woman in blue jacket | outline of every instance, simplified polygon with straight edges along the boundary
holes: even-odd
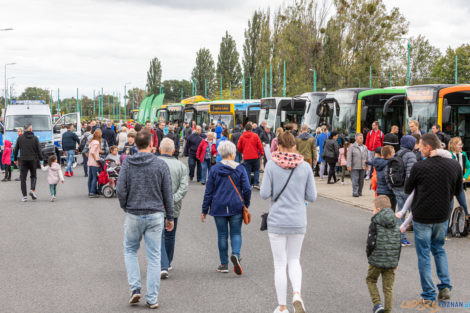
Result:
[[[204,223],[207,214],[214,217],[215,222],[218,234],[218,246],[221,265],[218,266],[217,271],[223,273],[228,273],[228,236],[230,235],[232,253],[230,259],[234,266],[234,272],[238,275],[242,275],[242,269],[240,263],[240,252],[242,241],[241,230],[243,218],[243,205],[249,208],[251,196],[251,186],[244,166],[234,161],[236,154],[236,147],[231,141],[224,141],[219,144],[218,152],[222,158],[222,161],[213,166],[210,170],[203,201],[202,208],[201,221]],[[231,178],[244,202],[242,202],[230,180]]]

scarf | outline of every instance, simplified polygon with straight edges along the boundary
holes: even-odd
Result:
[[[301,164],[304,160],[304,158],[301,154],[282,152],[276,151],[271,154],[271,157],[274,162],[281,167],[285,169],[292,169],[296,167]]]

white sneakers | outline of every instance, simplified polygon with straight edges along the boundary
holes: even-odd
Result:
[[[289,313],[289,312],[286,308],[284,311],[280,311],[280,308],[279,305],[273,313]]]
[[[304,313],[306,312],[304,304],[302,299],[300,295],[298,294],[294,294],[293,299],[294,313]]]

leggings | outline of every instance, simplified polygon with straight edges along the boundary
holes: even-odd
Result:
[[[328,178],[327,182],[331,182],[332,177],[333,178],[333,182],[331,183],[336,183],[337,180],[336,177],[335,169],[336,161],[335,159],[332,160],[328,159],[328,162],[327,160],[329,167]]]
[[[278,304],[282,306],[286,305],[287,289],[287,282],[286,267],[288,267],[289,276],[294,294],[296,292],[300,293],[301,289],[302,271],[300,263],[300,257],[303,240],[305,235],[301,234],[285,235],[269,233],[269,237],[271,245],[274,263],[275,279],[275,285],[277,296]]]
[[[347,170],[347,167],[345,166],[341,166],[341,181],[344,182],[345,175]]]

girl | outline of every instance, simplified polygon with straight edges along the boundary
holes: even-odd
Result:
[[[102,132],[100,129],[96,129],[94,133],[91,141],[89,144],[88,167],[89,171],[88,180],[88,193],[90,198],[95,198],[99,197],[99,192],[97,189],[98,177],[98,173],[100,168],[97,161],[100,160],[100,148],[102,144]],[[104,139],[103,142],[107,142]]]
[[[5,147],[2,155],[2,159],[1,162],[5,169],[5,176],[3,180],[1,180],[5,182],[7,181],[11,181],[11,162],[12,150],[11,148],[12,144],[9,140],[5,140],[4,143]]]
[[[64,182],[64,178],[63,174],[61,170],[61,166],[58,164],[56,155],[51,155],[48,159],[48,166],[44,167],[41,164],[41,169],[44,171],[48,171],[48,175],[47,179],[49,184],[51,197],[50,201],[53,202],[56,198],[56,191],[57,185],[60,180],[63,184]]]
[[[347,169],[347,152],[350,144],[349,142],[345,140],[343,143],[342,148],[339,149],[339,155],[338,162],[341,167],[341,184],[345,185],[344,179]]]

